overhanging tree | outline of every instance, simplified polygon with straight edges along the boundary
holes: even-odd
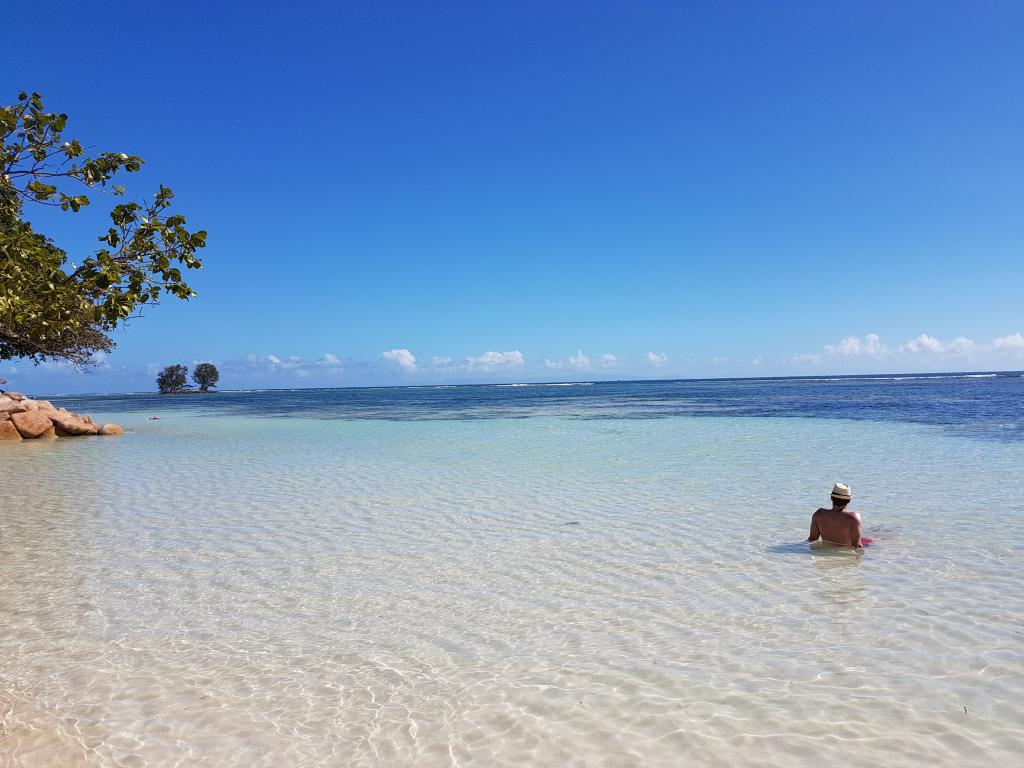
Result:
[[[0,108],[0,359],[27,358],[37,363],[47,359],[64,360],[87,367],[96,352],[109,351],[114,345],[109,332],[137,314],[143,305],[158,303],[164,293],[186,300],[196,294],[183,279],[181,268],[196,269],[202,265],[195,252],[205,246],[206,231],[188,231],[184,216],[168,213],[174,193],[162,184],[151,201],[119,203],[110,212],[111,226],[99,237],[99,248],[69,263],[68,254],[24,219],[25,205],[49,206],[74,213],[91,204],[90,194],[101,191],[124,197],[125,187],[109,183],[117,174],[137,172],[144,162],[139,156],[113,152],[89,153],[79,140],[63,140],[67,115],[45,112],[40,94],[20,93],[16,104]]]

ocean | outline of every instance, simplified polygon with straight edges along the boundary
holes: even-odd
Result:
[[[1016,764],[1024,752],[1024,496],[1024,375],[985,374],[225,392],[207,396],[108,395],[52,397],[53,402],[129,429],[124,436],[0,444],[0,765],[13,767],[370,766],[983,766]],[[862,552],[805,543],[810,518],[837,480],[851,484],[871,545]]]

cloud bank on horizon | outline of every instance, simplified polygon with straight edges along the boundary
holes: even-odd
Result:
[[[519,381],[598,380],[930,372],[939,371],[1016,370],[1024,367],[1024,334],[1018,331],[980,343],[961,335],[945,341],[925,333],[897,344],[885,343],[878,334],[852,335],[822,346],[818,352],[797,352],[774,359],[768,356],[691,358],[652,351],[632,356],[607,352],[593,357],[580,348],[558,360],[547,356],[530,357],[519,350],[492,351],[461,358],[436,354],[423,363],[411,349],[401,346],[382,351],[377,359],[350,358],[328,351],[317,357],[251,353],[237,359],[211,360],[221,370],[221,389],[411,385],[444,383],[459,384]],[[0,365],[0,372],[18,388],[40,393],[77,392],[151,391],[157,372],[167,363],[113,364],[109,355],[100,355],[92,372],[82,372],[65,362],[46,362],[37,366],[14,361]],[[191,368],[204,359],[185,362]]]

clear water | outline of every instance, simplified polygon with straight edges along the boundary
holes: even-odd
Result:
[[[1018,488],[1024,460],[1024,378],[626,383],[573,387],[487,387],[239,393],[197,397],[108,396],[59,400],[130,429],[126,436],[0,445],[0,766],[546,766],[1009,765],[1024,753],[1024,504]],[[850,482],[874,545],[861,554],[803,544],[810,514],[836,480]]]

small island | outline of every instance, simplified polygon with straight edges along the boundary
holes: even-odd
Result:
[[[197,365],[192,375],[195,386],[187,383],[188,367],[180,364],[166,366],[158,375],[156,381],[160,394],[215,394],[210,388],[215,387],[219,379],[219,372],[213,363],[205,362]]]

